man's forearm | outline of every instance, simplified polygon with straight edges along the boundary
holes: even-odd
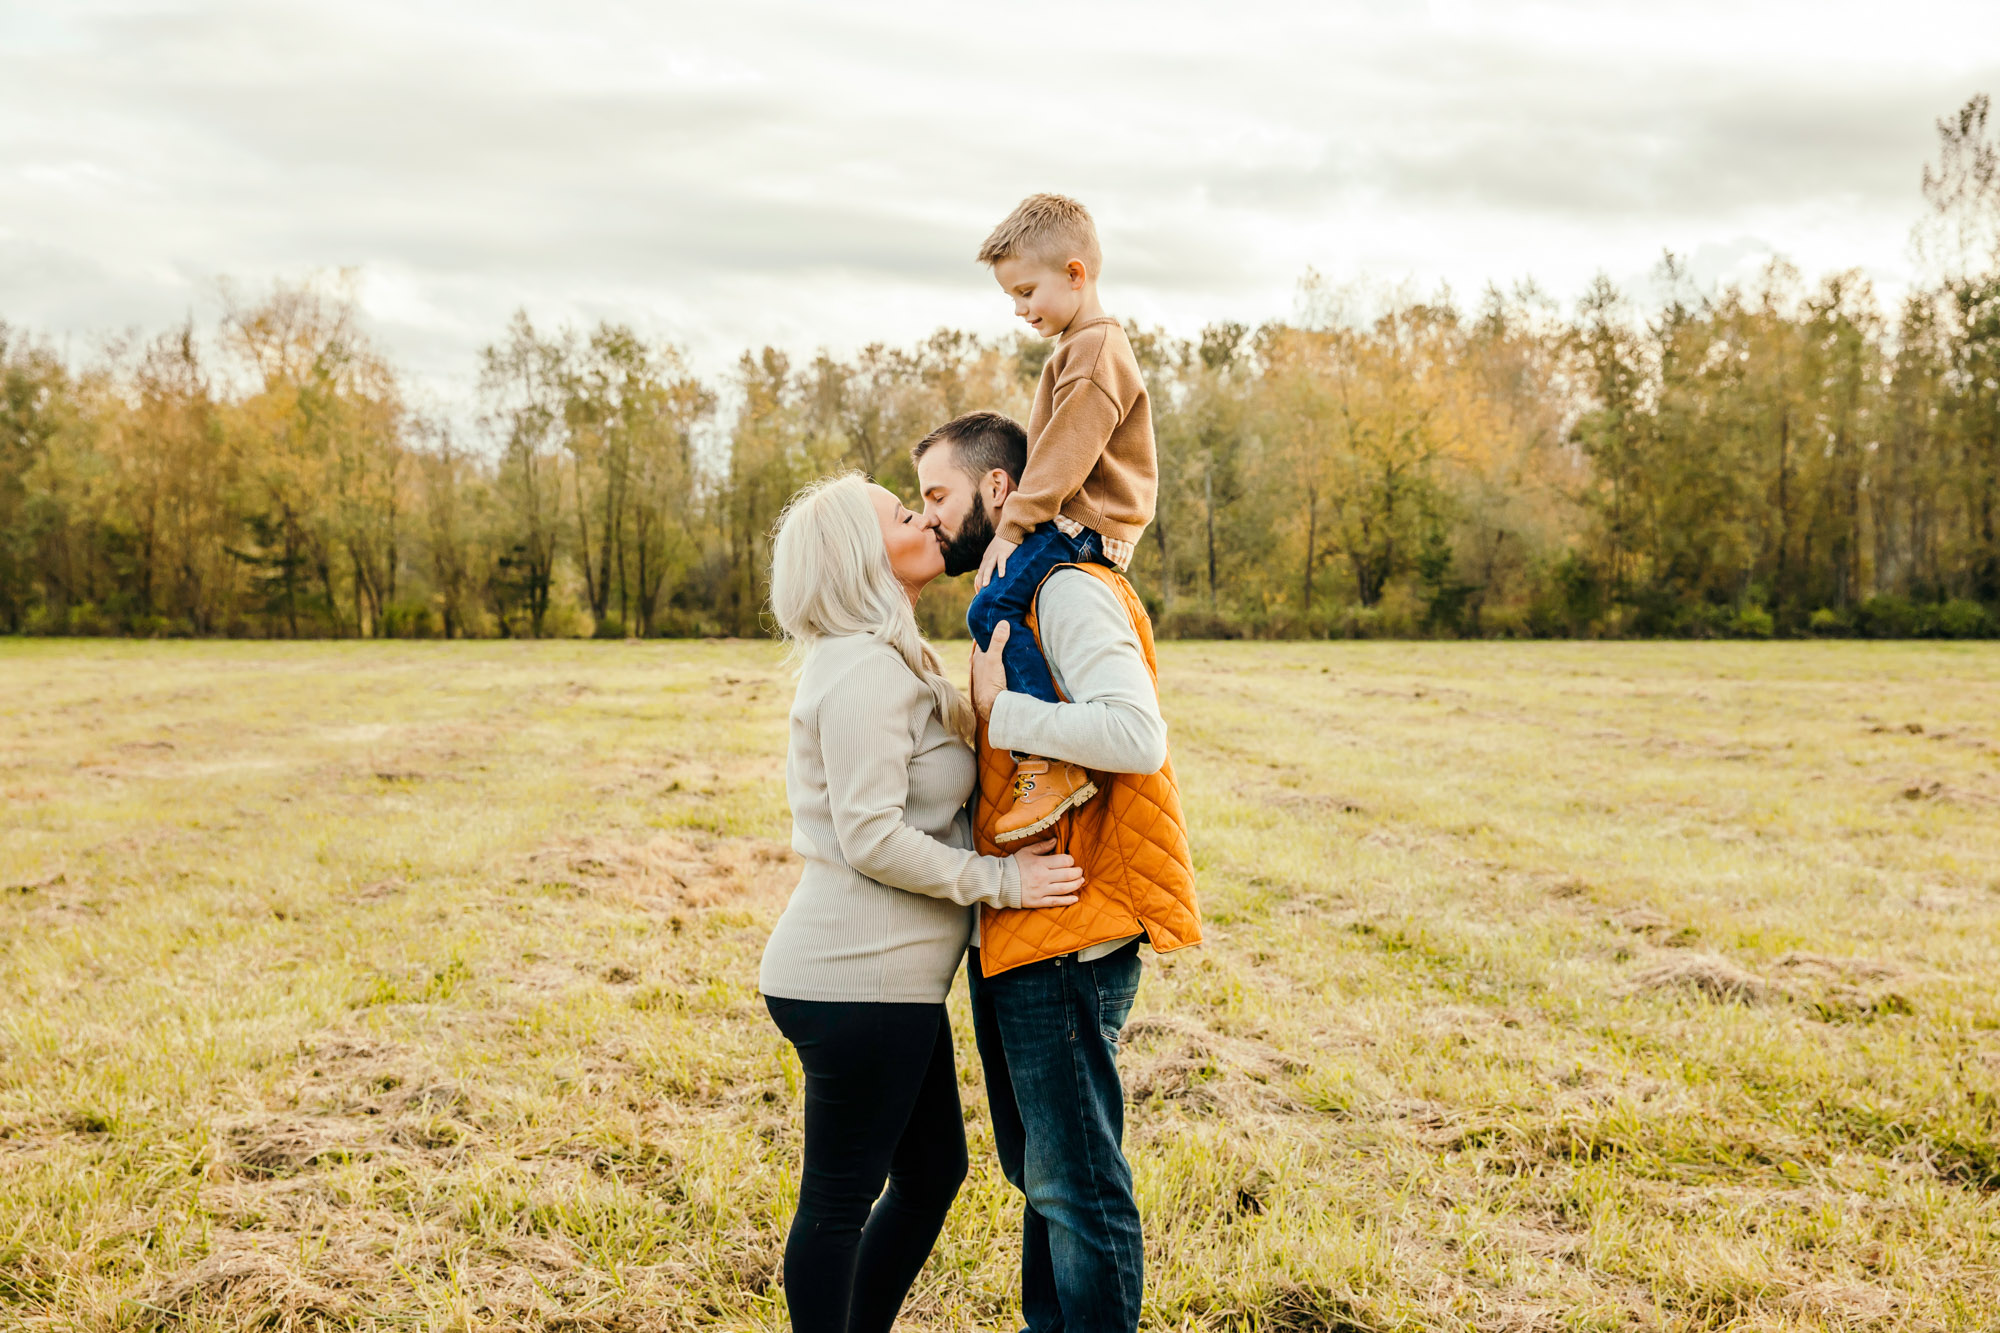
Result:
[[[1153,773],[1166,762],[1166,725],[1159,711],[1156,688],[1125,606],[1107,586],[1083,570],[1058,570],[1045,582],[1036,602],[1040,645],[1069,702],[1046,702],[1014,691],[1002,691],[992,705],[988,738],[997,746],[1082,765],[1101,772]]]
[[[989,723],[989,738],[994,746],[1073,763],[1101,772],[1155,773],[1165,762],[1167,751],[1165,728],[1157,713],[1126,700],[1099,698],[1073,703],[1050,703],[1008,690],[996,698]]]

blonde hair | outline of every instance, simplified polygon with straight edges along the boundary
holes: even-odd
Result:
[[[973,712],[964,695],[944,676],[938,656],[918,628],[907,592],[894,574],[865,476],[851,471],[822,479],[803,488],[785,505],[775,528],[770,585],[770,606],[795,662],[802,663],[822,640],[865,633],[890,646],[931,692],[940,722],[968,745],[973,741]]]
[[[976,261],[989,267],[1004,259],[1020,256],[1041,260],[1059,268],[1072,259],[1082,260],[1090,278],[1098,278],[1102,255],[1091,213],[1080,202],[1060,194],[1040,193],[1027,197],[992,232],[979,247]]]

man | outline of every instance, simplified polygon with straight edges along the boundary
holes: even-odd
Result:
[[[1103,564],[1058,565],[1043,581],[1024,624],[996,626],[986,651],[973,653],[971,692],[979,723],[980,790],[975,824],[982,853],[1005,854],[991,836],[1015,781],[1013,751],[1080,765],[1097,775],[1101,796],[1062,815],[1057,838],[1086,874],[1079,902],[1067,908],[980,913],[969,966],[974,1023],[1003,1173],[1025,1196],[1021,1302],[1028,1333],[1131,1333],[1139,1327],[1144,1250],[1130,1169],[1122,1151],[1123,1093],[1115,1062],[1118,1037],[1139,986],[1141,939],[1160,952],[1200,943],[1200,926],[1186,833],[1158,702],[1150,621],[1124,575]],[[1026,460],[1025,433],[1005,415],[981,411],[957,418],[928,435],[913,449],[927,520],[934,525],[951,576],[976,570]],[[1006,690],[1002,651],[1010,634],[1035,634],[1059,689],[1059,702]]]

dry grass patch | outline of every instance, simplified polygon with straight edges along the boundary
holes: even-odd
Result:
[[[609,835],[564,837],[526,856],[527,874],[522,881],[601,894],[652,911],[714,907],[734,900],[761,908],[781,907],[797,872],[789,848],[773,841],[752,839],[715,840],[655,833],[645,837]]]
[[[1753,974],[1726,958],[1715,955],[1698,955],[1671,959],[1645,967],[1632,976],[1626,987],[1627,994],[1681,990],[1711,999],[1755,1003],[1772,998],[1775,992],[1771,983]]]
[[[1295,1105],[1282,1087],[1273,1087],[1274,1078],[1303,1071],[1307,1063],[1254,1039],[1222,1035],[1187,1017],[1158,1013],[1131,1020],[1122,1034],[1123,1074],[1129,1100],[1140,1101],[1155,1097],[1201,1114],[1229,1115],[1291,1109]]]

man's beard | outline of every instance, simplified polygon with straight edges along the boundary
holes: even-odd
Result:
[[[942,544],[945,575],[954,577],[978,570],[987,548],[995,535],[995,526],[983,503],[975,497],[956,537]]]

